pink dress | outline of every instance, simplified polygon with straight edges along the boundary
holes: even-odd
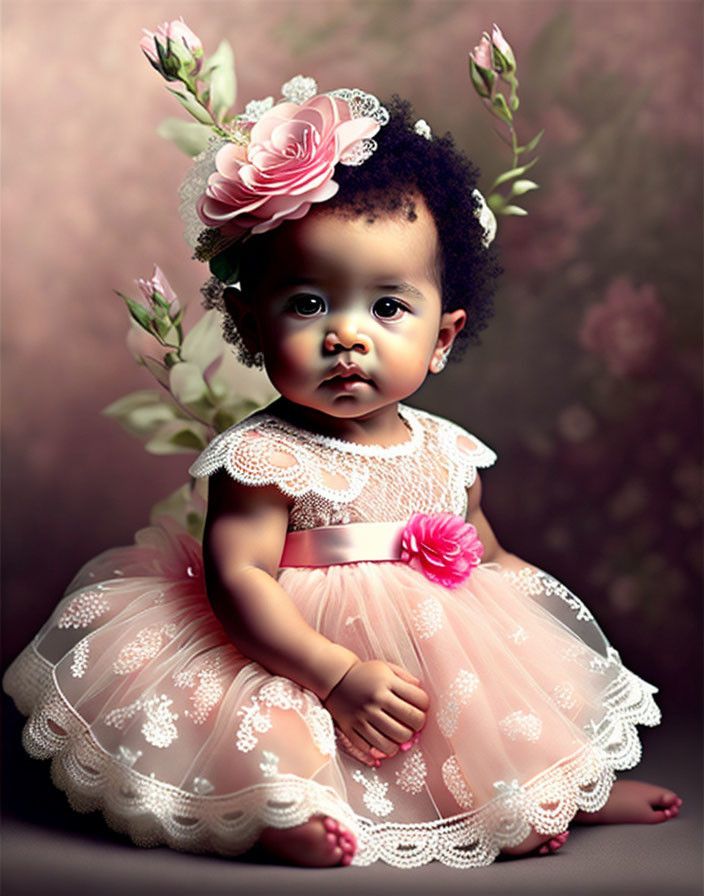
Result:
[[[342,821],[356,833],[359,847],[352,863],[364,865],[380,860],[404,868],[436,860],[456,868],[491,864],[502,847],[521,843],[532,827],[546,835],[564,831],[577,810],[596,811],[606,802],[616,770],[634,767],[641,755],[635,725],[659,723],[653,688],[625,668],[584,604],[551,576],[512,557],[506,565],[483,563],[458,587],[444,588],[399,559],[383,559],[385,548],[376,534],[404,524],[413,512],[466,514],[467,491],[479,468],[494,464],[495,453],[455,424],[407,406],[399,406],[409,439],[393,447],[365,446],[317,436],[260,411],[216,438],[191,468],[194,476],[206,476],[221,468],[250,486],[273,484],[293,499],[288,538],[278,579],[310,625],[364,659],[380,658],[403,666],[419,678],[431,701],[426,725],[416,746],[372,769],[347,752],[329,714],[314,694],[250,661],[229,643],[213,614],[204,589],[200,543],[168,522],[138,532],[134,546],[107,551],[83,567],[43,629],[7,671],[3,685],[28,717],[23,743],[34,757],[52,757],[52,776],[78,811],[101,809],[110,825],[144,847],[164,843],[179,849],[236,854],[251,848],[263,826],[291,827],[323,812]],[[308,555],[312,565],[285,565],[287,559]],[[330,528],[343,539],[330,547]]]

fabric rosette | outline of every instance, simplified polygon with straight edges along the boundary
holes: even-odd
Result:
[[[272,229],[284,220],[294,220],[305,216],[313,203],[323,202],[335,196],[339,185],[332,179],[337,163],[354,164],[365,157],[364,146],[379,130],[381,121],[365,116],[355,117],[347,100],[331,94],[319,94],[302,103],[282,102],[265,112],[252,126],[247,143],[227,142],[218,152],[215,159],[216,171],[210,176],[206,190],[197,203],[198,215],[203,223],[227,236],[247,231],[262,233]]]
[[[402,533],[401,544],[401,559],[433,581],[449,588],[454,587],[467,579],[474,568],[480,564],[484,548],[477,535],[476,528],[455,514],[447,513],[430,514],[414,513]]]

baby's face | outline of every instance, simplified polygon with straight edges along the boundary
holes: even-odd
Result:
[[[256,312],[260,346],[268,373],[276,388],[291,402],[338,418],[363,416],[410,396],[424,382],[437,343],[442,315],[440,288],[436,269],[437,235],[435,224],[422,199],[417,201],[417,218],[411,222],[402,214],[380,215],[372,222],[319,208],[298,221],[288,222],[272,234],[270,264],[251,299]]]

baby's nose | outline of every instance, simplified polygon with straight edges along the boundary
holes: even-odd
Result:
[[[371,346],[371,342],[369,338],[366,334],[360,332],[357,326],[353,320],[349,319],[340,322],[326,334],[324,341],[324,348],[328,351],[333,352],[341,349],[356,350],[364,354],[369,353]]]

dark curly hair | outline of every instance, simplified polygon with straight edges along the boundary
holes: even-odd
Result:
[[[479,343],[479,332],[486,326],[493,313],[493,297],[500,270],[495,249],[483,245],[484,231],[477,217],[479,202],[473,194],[479,175],[478,169],[456,147],[450,134],[430,139],[416,132],[413,111],[410,103],[395,96],[387,106],[391,118],[375,137],[379,148],[360,166],[338,165],[334,174],[340,190],[324,204],[326,208],[355,217],[364,215],[370,220],[389,212],[404,213],[410,221],[417,218],[413,199],[420,195],[426,203],[437,228],[440,256],[438,260],[443,312],[463,308],[467,313],[467,322],[455,341],[451,358],[459,360],[468,345]],[[239,246],[240,280],[246,292],[255,282],[266,258],[266,233],[248,239]],[[226,313],[224,325],[225,337],[238,348],[241,361],[260,366],[261,357],[251,357],[232,321]],[[211,281],[204,288],[207,306],[225,308],[221,297],[222,287]]]

